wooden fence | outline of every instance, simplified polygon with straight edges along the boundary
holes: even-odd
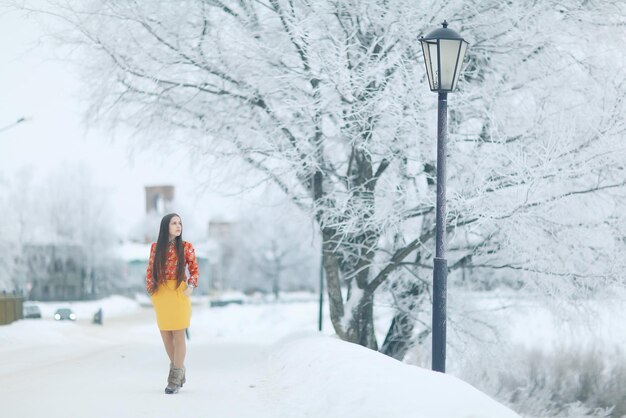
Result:
[[[22,295],[13,293],[7,293],[4,291],[0,293],[0,325],[4,325],[9,324],[15,321],[23,318],[23,303],[24,299]]]

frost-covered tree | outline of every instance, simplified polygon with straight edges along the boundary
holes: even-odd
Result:
[[[0,227],[0,291],[11,291],[15,289],[11,279],[14,266],[15,255],[12,250],[13,246],[10,237],[10,223],[4,222]],[[9,189],[7,180],[0,176],[0,191],[5,192],[0,195],[0,215],[6,219],[8,211],[9,200],[6,191]]]
[[[39,197],[40,227],[40,237],[44,237],[54,243],[75,243],[82,248],[84,273],[81,296],[94,296],[102,291],[109,291],[109,266],[112,261],[111,250],[115,242],[114,214],[108,192],[105,188],[97,186],[94,182],[89,167],[80,164],[64,166],[49,175],[43,183],[42,191]]]
[[[397,311],[381,351],[401,359],[414,335],[429,332],[416,321],[416,314],[427,305],[431,274],[434,225],[435,96],[428,91],[417,39],[445,19],[471,43],[459,92],[450,96],[448,194],[449,268],[472,268],[475,276],[503,270],[547,291],[570,293],[620,279],[624,265],[623,239],[625,110],[624,3],[620,1],[438,1],[237,0],[137,1],[108,0],[104,1],[65,1],[44,10],[60,18],[62,43],[70,45],[90,89],[91,119],[133,127],[150,145],[166,142],[187,148],[204,164],[222,164],[232,159],[245,162],[260,177],[275,184],[317,223],[322,242],[332,324],[339,337],[377,350],[373,321],[374,295],[381,289],[391,292]]]
[[[39,223],[36,197],[37,191],[32,167],[25,166],[20,169],[10,178],[0,179],[0,214],[4,220],[0,229],[0,282],[0,290],[24,290],[25,284],[24,280],[26,267],[21,256],[24,245],[30,241]]]
[[[29,267],[24,250],[26,246],[50,245],[54,246],[69,245],[80,249],[79,261],[82,280],[79,296],[90,297],[102,292],[110,291],[111,268],[112,258],[110,251],[115,242],[114,223],[115,219],[106,190],[95,185],[88,167],[79,164],[65,166],[38,178],[33,167],[24,167],[6,186],[6,198],[1,206],[4,219],[1,239],[6,249],[5,253],[11,262],[3,266],[6,276],[12,281],[11,288],[28,291],[26,278]]]
[[[32,237],[36,223],[38,225],[36,192],[32,167],[22,167],[6,187],[7,202],[3,212],[5,216],[4,232],[1,234],[7,244],[7,255],[11,257],[11,262],[5,266],[8,275],[12,280],[12,288],[23,290],[25,285],[24,280],[26,269],[22,255],[23,247]]]
[[[273,293],[278,300],[281,291],[307,290],[311,291],[318,289],[319,265],[319,242],[313,238],[310,222],[300,213],[291,208],[267,206],[265,207],[254,207],[246,211],[247,215],[237,223],[231,245],[234,249],[233,259],[228,273],[231,278],[231,284],[242,290],[260,290]]]

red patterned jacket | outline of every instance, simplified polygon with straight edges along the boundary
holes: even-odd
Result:
[[[189,278],[187,279],[190,286],[197,287],[199,276],[198,265],[195,254],[195,251],[191,243],[183,241],[184,256],[187,269],[189,272]],[[165,268],[165,275],[167,280],[177,280],[176,275],[176,270],[178,259],[173,242],[168,244]],[[146,290],[149,291],[152,283],[154,283],[153,270],[153,266],[156,250],[156,243],[152,243],[146,276]]]

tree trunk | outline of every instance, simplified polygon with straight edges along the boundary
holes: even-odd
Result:
[[[397,312],[394,317],[383,344],[381,348],[381,353],[402,361],[407,352],[411,347],[413,345],[412,338],[415,322],[410,316],[403,312]]]
[[[346,333],[342,324],[342,319],[344,315],[343,297],[341,291],[341,286],[339,274],[339,264],[336,256],[333,252],[333,247],[325,237],[322,247],[323,255],[323,265],[326,278],[327,289],[329,300],[329,308],[331,321],[338,336],[342,339],[346,340]]]
[[[412,283],[405,291],[401,291],[397,296],[396,302],[398,307],[386,336],[385,340],[381,348],[381,353],[385,354],[398,360],[402,361],[407,352],[415,343],[413,336],[416,321],[415,316],[419,307],[421,297],[425,290],[425,286],[420,283]]]
[[[340,264],[336,252],[336,247],[331,232],[322,229],[323,239],[322,248],[324,252],[324,269],[326,276],[327,289],[329,298],[329,306],[331,321],[335,331],[340,338],[346,341],[362,345],[376,351],[378,347],[375,335],[373,315],[373,292],[367,290],[369,270],[360,263],[352,267],[359,271],[357,278],[350,285],[358,287],[358,291],[349,292],[346,299],[361,298],[355,303],[351,303],[352,311],[347,313],[345,309],[341,286]],[[372,257],[371,253],[366,257]],[[365,263],[371,263],[371,259]]]
[[[368,292],[364,292],[352,315],[352,317],[348,331],[349,341],[353,342],[373,350],[378,350],[378,345],[376,340],[373,317],[373,294]]]

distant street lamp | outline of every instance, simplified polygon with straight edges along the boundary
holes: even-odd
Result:
[[[28,121],[28,119],[24,117],[21,117],[16,121],[9,125],[0,128],[0,132],[2,132],[11,128],[21,123]]]
[[[447,28],[448,24],[444,19],[443,28],[438,28],[419,40],[422,46],[428,79],[431,91],[438,92],[438,126],[437,149],[437,183],[436,212],[436,251],[434,259],[433,288],[432,341],[432,370],[445,373],[446,345],[446,308],[447,286],[447,261],[445,257],[446,201],[446,150],[447,128],[447,93],[454,91],[458,82],[460,71],[468,44],[457,32]]]
[[[320,262],[319,280],[319,301],[318,324],[318,331],[322,331],[323,321],[323,307],[324,275],[324,260],[323,249],[322,254]]]

